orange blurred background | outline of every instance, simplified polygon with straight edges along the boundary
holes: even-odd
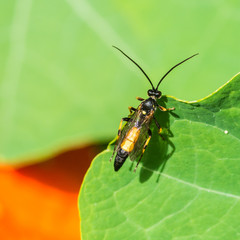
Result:
[[[0,167],[0,239],[3,240],[36,240],[41,239],[48,240],[80,240],[80,225],[78,207],[78,195],[82,180],[92,160],[99,150],[95,145],[83,148],[66,152],[52,158],[47,161],[30,166],[18,169],[7,167]]]

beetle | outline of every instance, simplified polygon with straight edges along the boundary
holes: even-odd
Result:
[[[128,156],[133,161],[138,158],[139,159],[133,172],[135,172],[140,162],[152,135],[152,131],[150,129],[150,125],[153,119],[158,129],[158,132],[161,136],[162,129],[160,125],[154,115],[155,111],[159,109],[164,112],[174,110],[174,108],[166,108],[161,106],[157,103],[157,99],[160,99],[162,95],[161,91],[158,90],[159,85],[168,74],[175,68],[186,61],[199,54],[198,53],[191,56],[182,61],[175,65],[162,77],[158,83],[156,89],[153,85],[152,82],[148,76],[145,72],[136,62],[120,49],[115,46],[113,46],[138,67],[148,80],[152,88],[147,91],[148,96],[147,100],[140,97],[136,99],[142,102],[137,108],[129,107],[130,115],[127,117],[122,118],[118,129],[118,133],[116,142],[113,153],[109,161],[111,161],[116,152],[114,164],[114,170],[117,171],[121,168]],[[123,126],[124,121],[128,122]]]

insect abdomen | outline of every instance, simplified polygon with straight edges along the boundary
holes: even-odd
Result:
[[[124,150],[120,148],[117,153],[116,158],[115,156],[114,167],[115,171],[118,171],[121,167],[125,161],[129,154],[129,153]]]
[[[132,128],[131,128],[125,137],[121,144],[121,148],[127,152],[129,152],[130,153],[133,149],[136,142],[138,138],[140,133],[140,129],[136,128],[138,127],[134,127]]]
[[[114,166],[115,171],[118,171],[121,167],[125,161],[129,154],[133,149],[136,142],[138,138],[140,133],[140,129],[136,128],[138,127],[134,127],[130,129],[123,140],[118,151],[115,159]]]

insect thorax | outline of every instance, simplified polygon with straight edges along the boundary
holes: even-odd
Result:
[[[142,112],[143,111],[147,112],[146,113],[146,115],[149,115],[151,111],[154,111],[155,112],[157,104],[156,100],[150,97],[149,98],[143,101],[141,105]]]

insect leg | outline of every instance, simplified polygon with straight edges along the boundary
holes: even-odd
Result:
[[[115,153],[118,142],[118,140],[120,136],[122,128],[122,125],[123,121],[128,121],[131,119],[127,117],[123,118],[122,118],[119,125],[118,132],[118,136],[115,144],[113,153],[110,159],[110,163]]]
[[[136,97],[136,99],[140,101],[143,101],[146,100],[140,97]]]
[[[122,118],[120,124],[119,125],[118,132],[118,136],[117,140],[118,140],[121,133],[122,127],[123,120],[124,121],[128,121],[131,119],[128,117],[124,117],[126,118]]]
[[[132,107],[128,107],[128,108],[130,112],[131,115],[133,113],[131,112],[138,110],[136,108]]]
[[[161,111],[168,111],[175,110],[174,106],[173,108],[163,108],[165,107],[158,105],[160,106],[158,106]]]
[[[162,128],[155,117],[153,115],[153,118],[158,129],[158,134],[161,136],[162,140],[165,140],[161,133],[162,133]]]
[[[160,125],[154,115],[153,118],[157,127],[159,130],[159,132],[161,128],[162,129],[160,126]],[[162,130],[161,129],[161,131],[162,131]]]
[[[136,170],[140,162],[142,157],[149,142],[152,136],[152,133],[150,129],[148,129],[148,134],[149,136],[145,142],[141,155],[134,170],[135,173],[136,171]]]

